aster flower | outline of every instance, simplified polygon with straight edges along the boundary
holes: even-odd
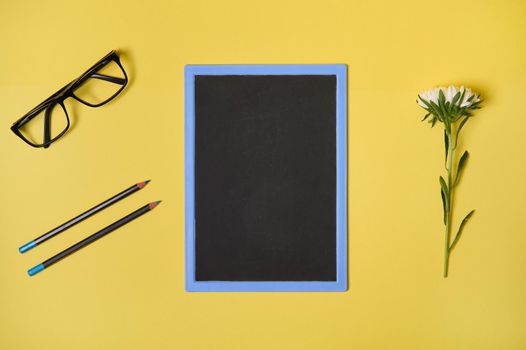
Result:
[[[480,108],[481,101],[480,96],[472,92],[472,90],[463,86],[459,88],[452,86],[446,87],[439,87],[423,92],[418,95],[417,103],[428,112],[423,120],[430,118],[429,121],[433,127],[437,121],[447,124],[454,122],[461,118],[466,116],[471,117],[470,111]]]
[[[444,268],[444,277],[448,277],[449,260],[449,256],[458,243],[465,225],[474,212],[474,210],[470,211],[463,219],[452,242],[451,240],[453,196],[455,188],[459,182],[462,171],[465,166],[469,156],[469,152],[465,151],[459,159],[454,169],[455,151],[458,143],[458,139],[460,132],[468,120],[472,115],[472,111],[480,108],[481,98],[469,88],[463,87],[450,86],[448,87],[438,87],[418,94],[417,103],[428,112],[421,121],[428,120],[432,128],[438,121],[444,125],[445,161],[445,166],[447,173],[447,182],[441,175],[439,178],[443,208],[443,220],[445,227],[445,245]]]

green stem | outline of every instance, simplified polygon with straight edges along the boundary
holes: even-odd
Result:
[[[445,245],[444,268],[444,277],[448,276],[449,259],[450,251],[450,236],[452,216],[453,196],[454,192],[453,173],[453,164],[454,154],[453,139],[451,131],[447,133],[448,141],[449,139],[447,166],[448,180],[447,184],[448,186],[447,207],[446,205],[447,211],[445,233]]]

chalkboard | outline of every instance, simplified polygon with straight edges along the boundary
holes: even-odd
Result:
[[[342,65],[268,65],[264,66],[185,66],[186,223],[187,291],[340,291],[346,289],[345,156],[346,67]]]

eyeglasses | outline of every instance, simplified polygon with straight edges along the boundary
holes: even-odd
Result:
[[[84,104],[91,107],[99,107],[114,99],[124,88],[128,82],[127,75],[116,52],[111,51],[83,74],[65,86],[18,120],[12,125],[11,130],[25,142],[33,147],[41,147],[45,148],[65,134],[71,124],[64,102],[67,98],[71,97]]]

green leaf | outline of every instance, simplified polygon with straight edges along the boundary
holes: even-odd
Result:
[[[469,108],[471,110],[476,109],[480,109],[481,107],[480,105],[481,101],[477,102],[476,102],[470,105]]]
[[[418,98],[416,102],[418,103],[418,99],[424,103],[427,107],[426,111],[427,110],[431,109],[430,108],[430,106],[428,102],[422,98],[420,97],[422,96],[418,95]]]
[[[458,142],[458,140],[459,134],[464,125],[467,121],[469,118],[469,116],[466,116],[460,123],[456,133],[455,140],[455,149]]]
[[[443,104],[445,101],[445,96],[441,88],[439,91],[439,96],[438,100],[439,104]]]
[[[458,113],[460,108],[458,104],[457,103],[459,100],[462,92],[458,91],[453,98],[451,104],[450,111],[450,115],[455,117],[453,121],[456,121],[458,118],[459,113]]]
[[[429,103],[432,109],[434,114],[442,121],[441,117],[442,117],[441,113],[441,109],[440,108],[437,104],[432,101],[429,101]]]
[[[439,180],[441,187],[445,194],[447,199],[449,200],[449,190],[447,185],[443,177],[441,176],[440,175]]]
[[[431,113],[427,113],[421,121],[423,122],[424,121],[431,115]]]
[[[459,107],[463,102],[463,101],[465,94],[466,89],[464,88],[462,91],[461,95],[459,99],[458,103]]]
[[[454,248],[458,242],[462,234],[464,226],[473,214],[475,211],[476,210],[471,210],[464,218],[461,223],[459,227],[458,231],[449,249],[449,252],[451,252]]]
[[[449,191],[446,183],[442,176],[440,176],[439,179],[440,184],[441,188],[441,194],[443,203],[444,215],[444,224],[448,223],[447,222],[447,213],[449,209]]]
[[[461,174],[462,171],[465,166],[467,160],[469,156],[469,152],[467,151],[465,151],[462,155],[460,159],[458,164],[456,176],[455,181],[455,185],[457,184],[460,178]]]
[[[444,117],[444,119],[446,119],[448,115],[447,110],[447,108],[445,100],[445,96],[441,88],[439,91],[439,97],[438,99],[439,105]]]
[[[418,94],[418,98],[427,106],[427,111],[432,112],[430,113],[435,113],[435,110],[432,105],[431,106],[432,101],[428,101],[424,99],[419,95]]]
[[[434,126],[437,120],[437,117],[435,116],[433,116],[433,118],[431,122],[432,126],[431,124],[431,127],[435,127]]]
[[[455,106],[456,106],[456,103],[459,99],[461,94],[459,90],[455,95],[452,100],[452,105]]]
[[[443,207],[443,220],[445,226],[447,223],[447,205],[445,195],[443,190],[441,188],[441,195]]]

